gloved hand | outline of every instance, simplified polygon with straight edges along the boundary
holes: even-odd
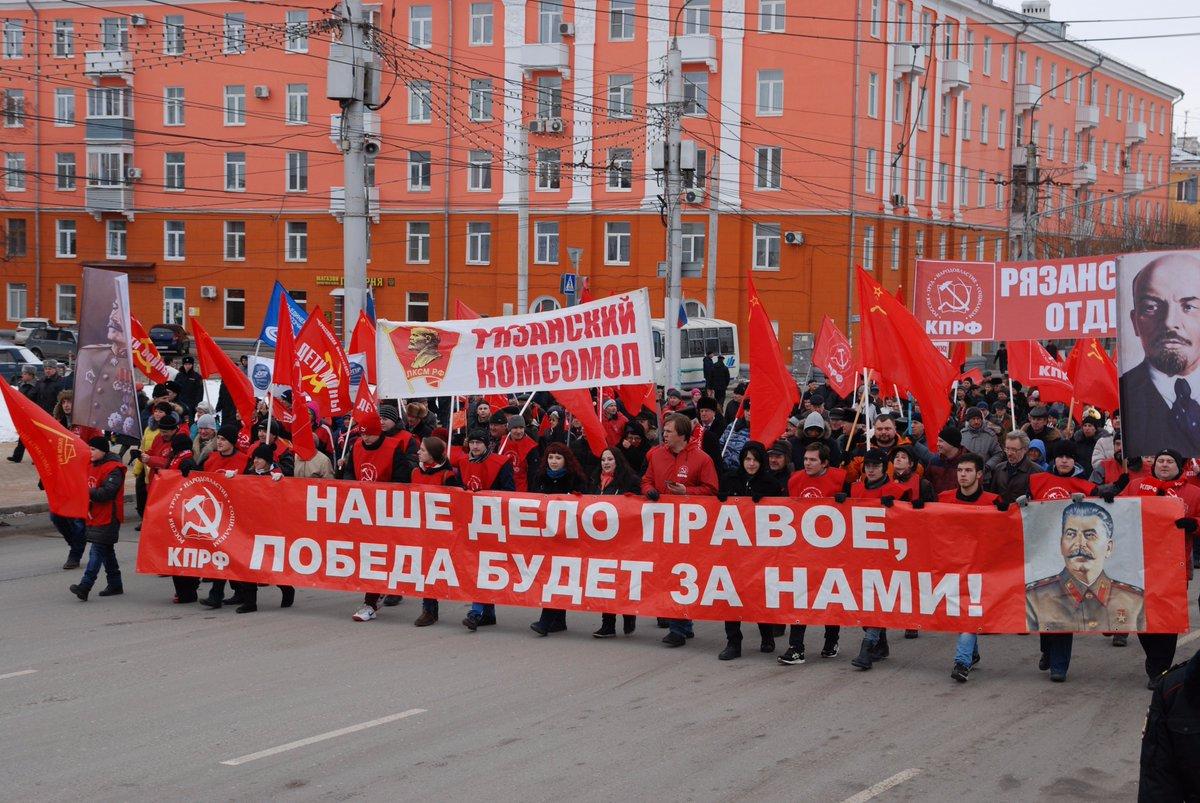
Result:
[[[715,495],[718,501],[723,503],[727,501],[728,496],[725,492],[719,492]]]
[[[994,505],[998,511],[1003,512],[1007,511],[1009,508],[1009,503],[998,496],[994,501]]]
[[[180,470],[182,476],[187,477],[193,469],[195,465],[190,462],[186,462],[181,465]]]
[[[1114,494],[1110,491],[1099,494],[1105,503],[1110,505],[1114,503]]]
[[[880,500],[882,505],[886,508],[890,508],[894,505],[895,499],[893,496],[887,495],[886,496],[882,496]]]
[[[751,496],[753,503],[757,504],[761,502],[763,498],[761,495],[756,494]]]
[[[1021,507],[1027,507],[1030,501],[1027,495],[1022,495],[1015,500],[1016,504]]]
[[[227,469],[222,472],[226,479],[231,479],[237,475],[236,471],[229,469]]]
[[[922,510],[925,506],[925,501],[919,497],[911,502],[912,509],[917,510]]]
[[[1175,521],[1175,525],[1184,532],[1190,534],[1194,533],[1198,528],[1196,520],[1192,518],[1184,517]]]
[[[647,499],[653,502],[659,500],[660,496],[659,492],[654,489],[650,489],[646,494]]]
[[[839,504],[845,503],[847,499],[847,494],[840,492],[836,494],[835,493],[834,498],[835,502]]]
[[[272,481],[277,482],[283,478],[283,474],[280,472],[271,472],[270,475]]]
[[[1072,502],[1078,503],[1083,501],[1085,497],[1083,493],[1079,492],[1075,492],[1070,495]]]

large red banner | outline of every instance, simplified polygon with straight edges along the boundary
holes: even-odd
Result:
[[[1071,339],[1089,336],[1101,338],[1117,334],[1116,286],[1116,256],[1107,255],[1023,262],[982,262],[918,260],[912,310],[931,338],[954,341]]]
[[[1183,506],[1172,498],[1119,499],[1113,503],[1044,502],[1000,512],[993,508],[932,504],[915,511],[904,502],[888,507],[852,502],[784,499],[719,501],[713,498],[650,502],[637,497],[549,496],[512,493],[473,493],[451,488],[291,479],[277,484],[261,478],[163,472],[152,487],[136,567],[142,573],[190,575],[341,590],[403,593],[436,598],[697,619],[866,625],[961,632],[1017,633],[1038,630],[1182,632],[1188,625],[1183,534],[1173,526]],[[1065,602],[1080,581],[1095,593],[1073,607]],[[1110,611],[1095,608],[1099,597],[1113,604]]]

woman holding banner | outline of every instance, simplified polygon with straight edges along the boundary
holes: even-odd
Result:
[[[639,495],[640,487],[640,478],[630,467],[620,449],[616,447],[609,447],[602,452],[598,469],[586,489],[586,494],[616,496],[628,494]],[[615,638],[616,613],[602,613],[602,626],[591,635],[596,638]],[[623,619],[623,633],[630,636],[636,629],[636,615],[624,614]]]
[[[431,436],[423,439],[418,449],[418,465],[411,475],[411,483],[415,485],[445,487],[462,487],[462,483],[456,471],[451,465],[446,455],[447,445],[441,438]],[[437,623],[439,616],[438,599],[426,598],[422,600],[422,614],[413,622],[416,627],[424,627]]]
[[[553,443],[548,445],[539,467],[529,481],[529,492],[550,495],[579,494],[583,492],[587,483],[586,478],[576,458],[569,447],[560,443]],[[566,610],[546,608],[542,610],[539,620],[529,626],[541,638],[553,632],[560,632],[566,629]]]

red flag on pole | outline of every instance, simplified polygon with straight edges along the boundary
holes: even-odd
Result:
[[[460,300],[455,300],[455,319],[462,320],[479,319],[481,316],[471,308]]]
[[[279,293],[279,301],[278,320],[281,324],[277,329],[275,353],[272,381],[275,385],[292,386],[296,383],[293,376],[295,370],[294,357],[294,335],[292,330],[290,313],[286,293]]]
[[[852,393],[856,377],[860,373],[854,352],[848,339],[837,327],[829,316],[824,315],[813,352],[813,365],[823,373],[830,388],[840,396],[847,397]]]
[[[361,353],[366,355],[366,373],[368,382],[376,382],[376,327],[364,311],[360,310],[360,316],[354,327],[349,344],[349,354]]]
[[[317,450],[312,424],[311,414],[302,395],[297,388],[293,387],[291,411],[293,420],[291,423],[292,447],[297,457],[306,461],[312,459]]]
[[[366,380],[364,378],[360,380],[359,388],[351,414],[353,422],[369,431],[380,426],[381,422],[376,401]]]
[[[749,351],[750,381],[745,397],[750,403],[750,438],[768,445],[783,435],[792,409],[801,401],[798,387],[784,363],[775,333],[752,280],[748,278],[749,304]]]
[[[861,352],[864,366],[878,370],[902,389],[911,393],[918,402],[927,431],[938,432],[949,416],[951,407],[948,397],[948,391],[958,372],[932,343],[915,317],[859,266],[856,270],[857,292],[861,318]]]
[[[1118,376],[1116,366],[1108,354],[1093,337],[1078,340],[1067,360],[1067,372],[1073,384],[1075,398],[1086,404],[1092,404],[1106,411],[1111,412],[1119,407]]]
[[[86,443],[76,434],[67,430],[55,419],[4,381],[0,381],[0,391],[21,441],[30,455],[47,495],[50,511],[57,515],[70,518],[87,519],[89,496],[88,492],[90,451]]]
[[[1074,397],[1070,376],[1063,366],[1053,359],[1041,344],[1036,340],[1008,341],[1008,367],[1011,378],[1025,385],[1037,387],[1042,401],[1046,403],[1057,401],[1070,404]]]
[[[607,442],[602,424],[593,403],[590,392],[584,388],[573,390],[557,390],[553,392],[554,397],[565,410],[581,421],[586,439],[593,454],[599,457],[607,446]]]
[[[616,386],[615,392],[630,415],[636,416],[644,408],[653,412],[657,412],[657,402],[654,382]]]
[[[196,354],[202,377],[206,378],[215,372],[219,374],[223,385],[229,394],[242,421],[242,429],[248,438],[254,418],[256,401],[252,384],[246,374],[225,355],[198,321],[193,317],[191,321],[196,349]]]
[[[343,415],[351,409],[349,386],[350,369],[348,360],[341,344],[326,322],[318,306],[309,316],[295,340],[295,353],[300,372],[296,382],[318,406],[324,416],[332,418]]]
[[[955,371],[962,372],[968,355],[968,343],[965,341],[955,341],[951,346],[949,360]]]
[[[135,317],[131,316],[130,321],[130,339],[135,367],[139,370],[153,383],[164,383],[173,377],[172,369],[168,367],[143,326]]]

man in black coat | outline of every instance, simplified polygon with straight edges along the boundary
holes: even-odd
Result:
[[[190,418],[195,412],[196,408],[204,398],[204,388],[203,379],[195,369],[194,358],[190,355],[182,357],[181,368],[173,379],[179,387],[178,395],[176,400],[184,409],[186,416]]]
[[[36,378],[36,372],[33,366],[27,365],[22,368],[20,376],[15,384],[19,392],[27,398],[33,400]],[[21,462],[25,453],[25,447],[19,439],[12,454],[6,459],[10,462],[17,463]]]
[[[730,372],[720,355],[715,352],[710,352],[705,358],[703,366],[703,372],[706,388],[712,392],[719,405],[723,406],[730,379]]]
[[[1153,693],[1142,738],[1138,800],[1145,803],[1164,801],[1190,801],[1200,799],[1200,652],[1188,661],[1169,670]]]
[[[55,406],[57,404],[60,391],[70,387],[59,374],[59,363],[53,359],[46,359],[43,363],[43,376],[34,383],[33,394],[30,398],[45,411],[52,414]]]

